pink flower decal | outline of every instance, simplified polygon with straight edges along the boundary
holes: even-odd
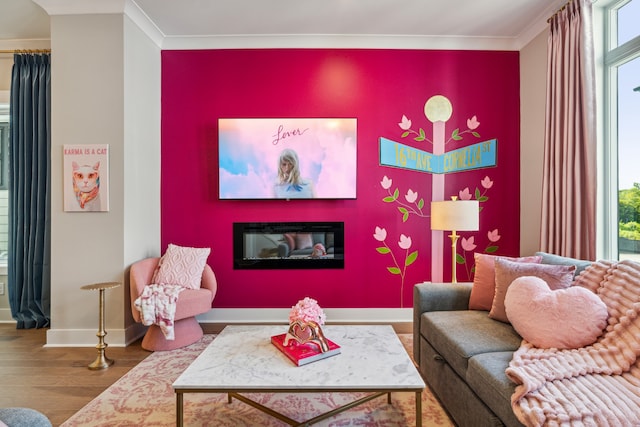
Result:
[[[398,243],[399,247],[403,249],[407,250],[411,247],[412,243],[411,238],[408,236],[403,235],[405,234],[401,234],[400,239],[400,240]]]
[[[460,191],[459,194],[459,199],[462,200],[471,200],[472,196],[468,187],[464,188],[466,189]]]
[[[482,186],[486,189],[490,189],[492,187],[493,183],[493,182],[487,175],[481,182]]]
[[[461,241],[461,245],[464,250],[470,252],[474,250],[477,246],[474,242],[474,236],[472,236],[468,238],[462,238]]]
[[[374,238],[379,241],[382,242],[386,240],[387,234],[386,229],[382,228],[376,226],[375,231]]]
[[[418,193],[410,189],[408,189],[406,196],[405,194],[405,199],[410,203],[414,203],[416,200],[418,196]]]
[[[392,184],[392,180],[390,179],[385,175],[380,183],[383,189],[388,189],[390,188]]]
[[[480,124],[478,121],[476,116],[473,116],[473,117],[467,120],[467,127],[471,130],[473,130],[477,128]]]
[[[496,230],[490,231],[487,233],[488,239],[492,242],[497,242],[501,237],[498,233],[498,229],[494,229]]]
[[[406,131],[410,129],[412,124],[411,120],[409,120],[404,114],[402,117],[402,121],[399,123],[398,124],[401,129]]]

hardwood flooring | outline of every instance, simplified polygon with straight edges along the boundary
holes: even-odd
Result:
[[[141,348],[140,341],[126,347],[108,347],[105,354],[116,362],[106,370],[91,371],[87,367],[98,355],[96,347],[78,348],[61,347],[45,348],[47,329],[17,330],[14,324],[0,324],[0,407],[27,407],[35,409],[46,415],[55,427],[60,425],[151,353]]]
[[[106,370],[93,371],[86,368],[96,357],[98,353],[95,347],[61,347],[45,348],[47,329],[39,329],[17,330],[14,324],[0,323],[0,407],[26,407],[38,410],[47,416],[55,427],[59,426],[70,417],[111,385],[151,353],[141,348],[141,340],[126,347],[108,347],[105,354],[116,362]],[[397,333],[411,333],[411,323],[392,324]],[[204,333],[219,333],[225,325],[203,325]]]

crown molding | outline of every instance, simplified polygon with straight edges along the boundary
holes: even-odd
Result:
[[[385,49],[451,50],[516,50],[516,39],[512,38],[451,37],[390,35],[304,35],[282,34],[280,35],[239,35],[217,36],[181,37],[168,36],[164,38],[161,48],[165,50],[238,49],[285,48],[304,48]]]
[[[71,15],[94,14],[113,14],[124,13],[126,0],[31,0],[44,9],[50,16],[57,15]]]

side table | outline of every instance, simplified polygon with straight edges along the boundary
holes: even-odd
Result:
[[[104,338],[108,332],[105,331],[104,306],[104,294],[105,290],[118,287],[122,284],[118,282],[105,282],[103,283],[99,283],[87,285],[81,287],[82,290],[99,290],[99,329],[97,335],[99,343],[96,347],[98,351],[98,356],[92,363],[88,365],[88,368],[92,370],[98,370],[107,368],[115,362],[105,356],[105,350],[109,344],[105,343]]]

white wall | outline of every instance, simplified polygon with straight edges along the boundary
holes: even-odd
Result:
[[[123,345],[136,334],[134,330],[126,331],[131,324],[126,269],[132,261],[159,252],[159,182],[160,64],[159,51],[121,14],[55,15],[51,17],[52,71],[52,174],[51,313],[52,325],[47,334],[47,345],[88,345],[97,341],[95,336],[98,325],[98,292],[80,290],[80,286],[100,282],[120,281],[124,286],[106,291],[106,327],[109,345]],[[110,212],[83,213],[63,211],[63,176],[62,148],[63,144],[109,144]],[[141,179],[141,184],[132,185],[146,171],[150,176]],[[146,191],[139,191],[143,184]]]
[[[142,258],[160,255],[160,157],[161,143],[160,128],[161,106],[161,63],[160,48],[145,35],[129,18],[125,17],[124,26],[125,42],[124,57],[124,135],[126,143],[124,149],[124,265],[127,266]],[[125,292],[125,326],[129,332],[134,322],[129,309],[131,303],[128,292]],[[131,341],[137,335],[133,332],[128,334],[127,341]],[[128,278],[125,271],[125,280],[128,290]]]
[[[521,110],[520,149],[520,255],[530,255],[540,249],[540,237],[542,194],[542,180],[544,149],[545,106],[546,92],[547,30],[544,30],[520,51],[520,106]]]

